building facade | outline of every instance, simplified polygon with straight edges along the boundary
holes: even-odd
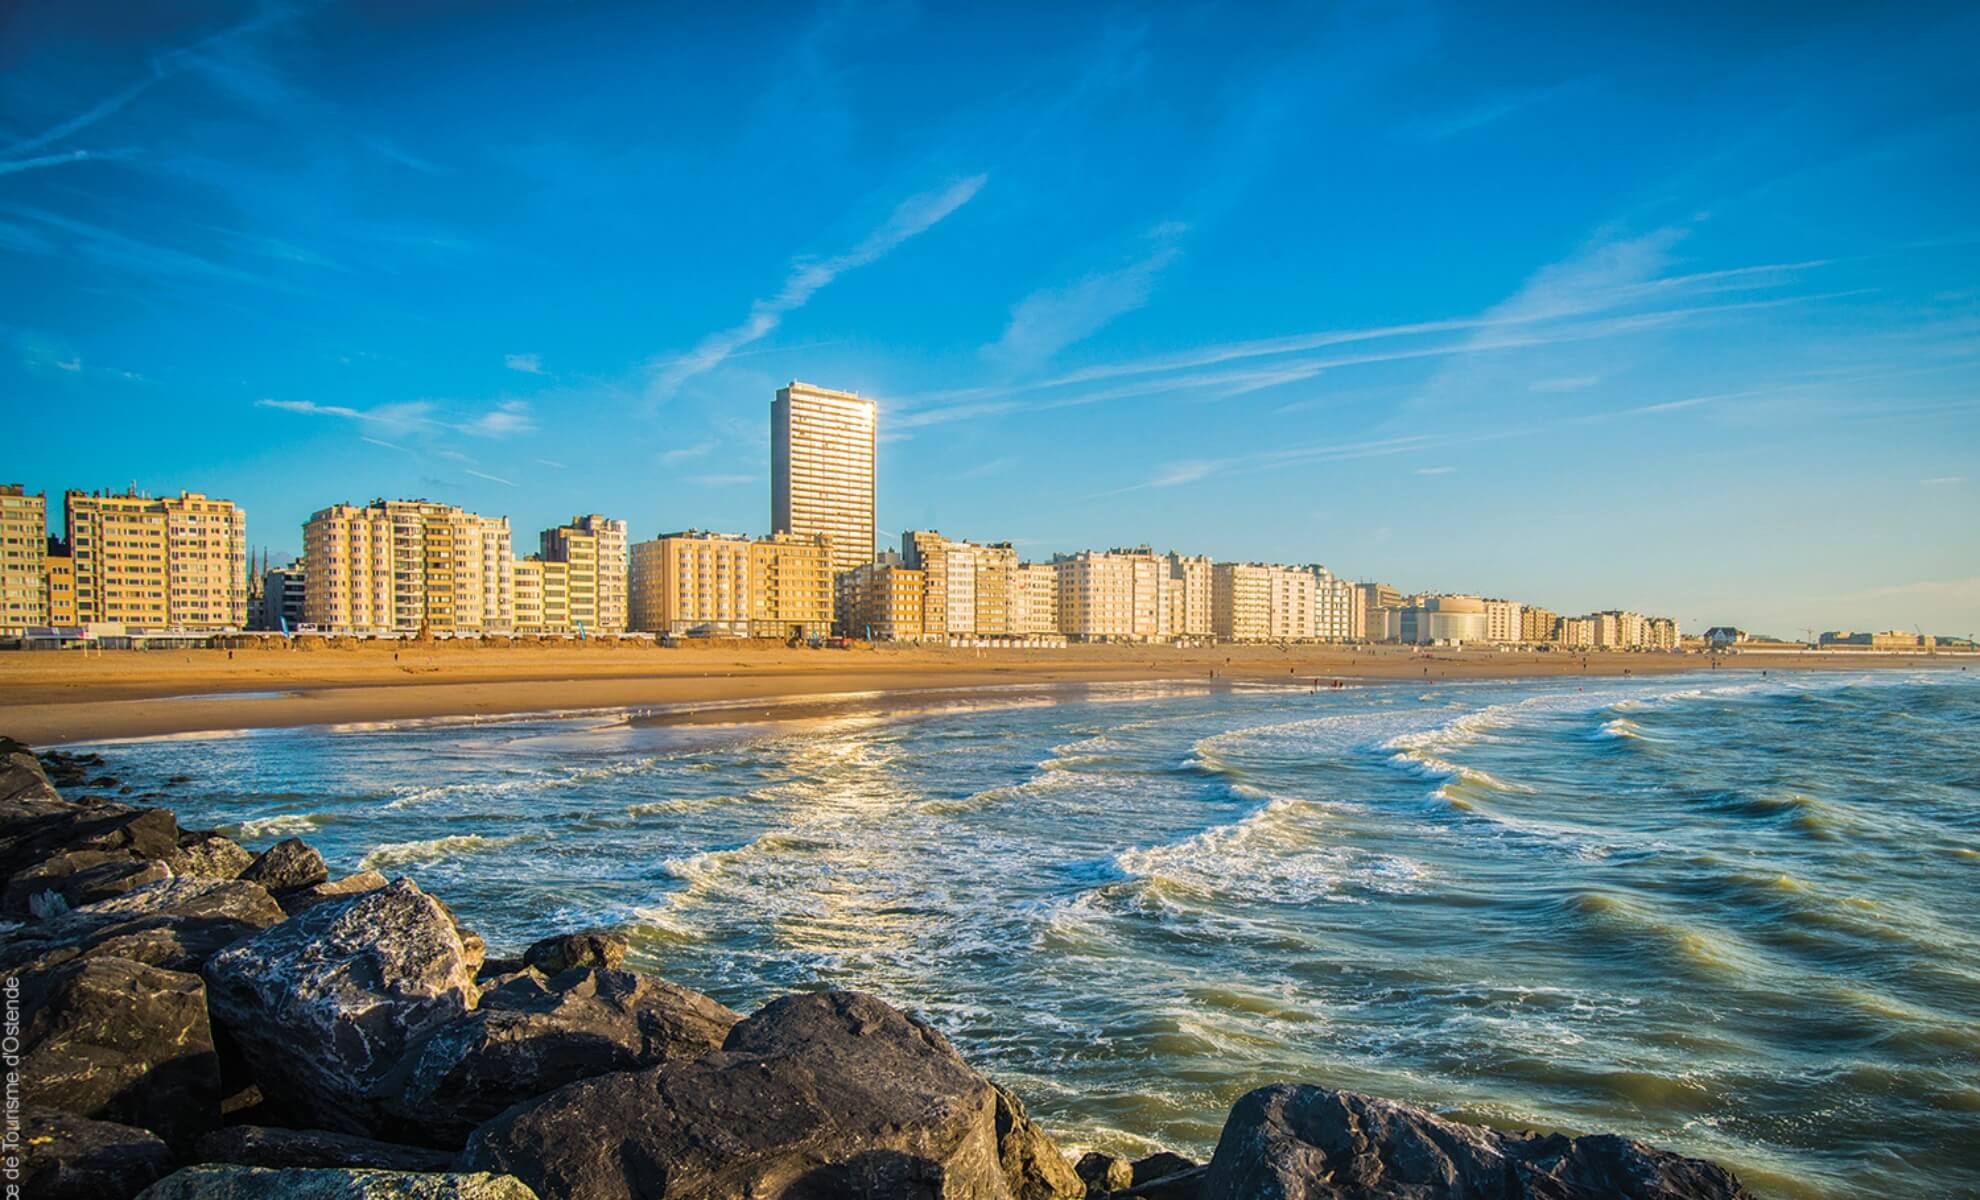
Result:
[[[74,563],[77,623],[120,622],[130,631],[244,629],[248,619],[244,512],[231,502],[188,491],[172,497],[69,491],[65,496],[66,537]]]
[[[1060,631],[1071,639],[1093,641],[1151,641],[1169,636],[1167,617],[1172,604],[1169,563],[1145,547],[1105,551],[1086,551],[1054,557],[1053,565],[1057,575]]]
[[[1488,640],[1488,618],[1483,600],[1474,596],[1452,595],[1432,595],[1417,598],[1417,602],[1402,608],[1399,613],[1398,640],[1412,644],[1459,644]]]
[[[877,406],[854,393],[834,391],[794,381],[777,392],[772,404],[772,464],[771,527],[773,534],[828,537],[831,541],[833,574],[857,568],[874,556],[877,441]]]
[[[22,484],[0,485],[0,637],[20,637],[30,628],[49,625],[47,587],[48,534],[45,494],[28,494]]]
[[[1536,606],[1525,606],[1521,615],[1521,641],[1531,644],[1553,643],[1559,636],[1559,614]]]
[[[835,580],[831,540],[823,536],[775,535],[755,541],[742,536],[690,530],[634,544],[631,551],[630,608],[634,629],[680,636],[824,637],[831,632],[835,603]]]
[[[573,517],[568,524],[541,532],[539,540],[541,560],[566,564],[570,601],[569,624],[588,633],[616,634],[628,629],[628,594],[627,523],[593,514]]]
[[[923,609],[926,580],[924,572],[910,569],[896,559],[865,564],[838,577],[839,625],[847,635],[877,641],[916,642],[924,636]]]
[[[1360,595],[1362,618],[1362,639],[1372,641],[1394,640],[1400,636],[1395,615],[1403,606],[1403,597],[1397,588],[1385,583],[1360,583],[1355,586]]]
[[[514,630],[514,559],[508,518],[489,518],[435,501],[382,499],[365,506],[339,504],[315,512],[304,526],[304,617],[322,632],[367,635],[412,635],[424,632],[451,635],[507,634]]]
[[[1317,579],[1311,570],[1256,563],[1217,563],[1213,569],[1212,630],[1219,639],[1230,641],[1309,641],[1315,638]]]
[[[1338,578],[1323,565],[1316,564],[1307,569],[1314,577],[1314,603],[1313,636],[1321,641],[1340,642],[1360,640],[1364,634],[1359,588],[1353,583]]]
[[[1488,598],[1483,601],[1487,620],[1486,640],[1501,643],[1516,643],[1524,640],[1524,616],[1525,606],[1519,602],[1504,599]]]
[[[1052,563],[1022,563],[1013,579],[1017,597],[1017,632],[1024,635],[1057,634],[1062,632],[1059,621],[1058,571]]]
[[[305,621],[305,567],[301,560],[280,568],[269,568],[262,571],[257,606],[251,617],[251,627],[267,631],[292,631]]]
[[[1189,637],[1210,637],[1213,633],[1213,578],[1214,566],[1209,556],[1185,556],[1172,551],[1167,557],[1170,586],[1168,628],[1172,634]]]

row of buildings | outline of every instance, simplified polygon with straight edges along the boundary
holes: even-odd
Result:
[[[381,500],[319,509],[303,526],[303,557],[287,566],[250,572],[241,509],[194,492],[172,498],[68,492],[63,539],[47,538],[45,500],[16,485],[0,490],[0,637],[42,626],[113,624],[137,631],[261,628],[375,635],[610,635],[631,631],[685,636],[820,637],[832,632],[888,641],[990,642],[1219,640],[1241,642],[1553,643],[1575,648],[1674,648],[1676,622],[1616,610],[1571,618],[1508,600],[1456,595],[1405,595],[1390,585],[1343,580],[1323,566],[1227,562],[1140,547],[1059,554],[1044,562],[1024,562],[1010,542],[976,543],[925,530],[902,534],[899,551],[876,552],[877,406],[859,395],[792,381],[771,401],[770,535],[758,538],[690,530],[630,544],[626,522],[591,513],[539,533],[536,552],[517,558],[509,521],[426,500]]]

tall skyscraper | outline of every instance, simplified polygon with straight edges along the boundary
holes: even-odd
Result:
[[[875,480],[877,405],[853,393],[828,390],[795,381],[778,391],[772,405],[772,532],[830,537],[833,573],[855,569],[873,559],[875,544]]]

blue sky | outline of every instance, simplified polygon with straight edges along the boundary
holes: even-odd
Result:
[[[0,477],[42,487],[198,488],[245,504],[251,543],[293,553],[306,515],[333,501],[423,495],[510,517],[525,551],[539,529],[578,511],[626,516],[638,538],[689,525],[756,533],[768,522],[768,400],[792,377],[876,396],[883,409],[880,525],[1016,541],[1026,554],[1142,542],[1220,557],[1323,562],[1350,577],[1513,596],[1568,612],[1615,606],[1752,626],[1980,628],[1980,11],[1969,6],[1679,7],[1292,6],[789,6],[24,4],[0,17],[0,396],[8,426]]]

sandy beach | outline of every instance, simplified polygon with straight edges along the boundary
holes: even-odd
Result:
[[[0,654],[0,708],[8,734],[43,746],[98,739],[224,730],[622,707],[654,706],[657,721],[739,721],[826,713],[845,705],[873,706],[873,693],[1157,680],[1242,683],[1410,680],[1641,675],[1714,669],[1714,659],[1704,654],[1625,654],[1309,646],[1220,646],[1216,647],[1080,646],[1048,651],[907,648],[801,649],[733,642],[663,648],[647,644],[581,643],[547,647],[466,641],[251,650],[50,652]],[[1940,667],[1959,670],[1973,657],[1803,653],[1747,653],[1718,658],[1717,669],[1745,671]]]

